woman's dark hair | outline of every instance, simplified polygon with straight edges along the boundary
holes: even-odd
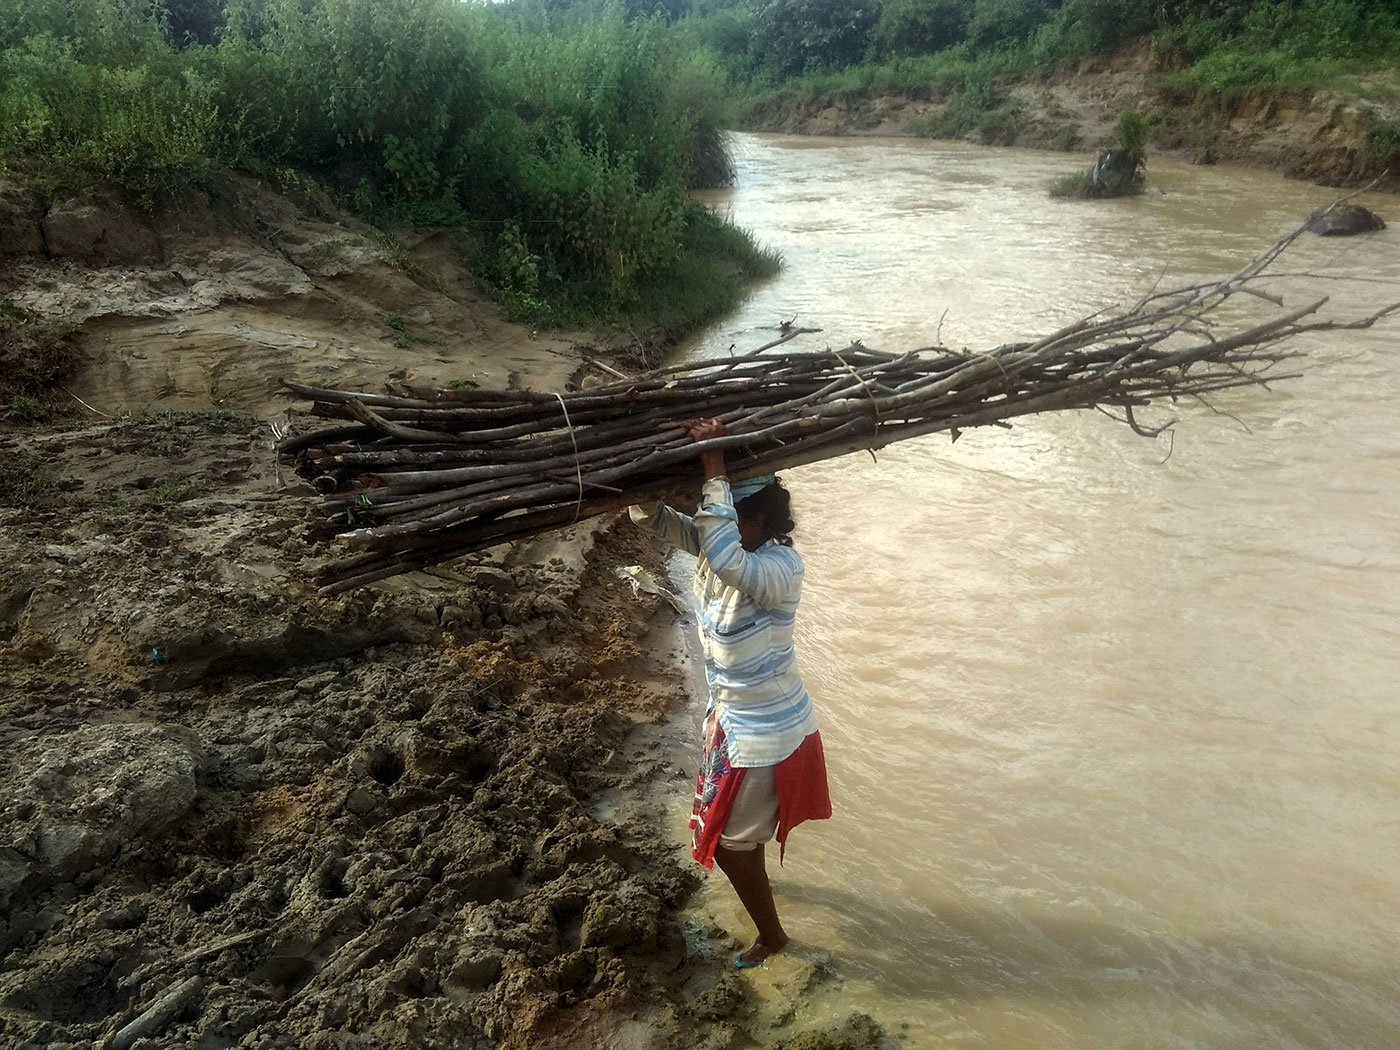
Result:
[[[757,514],[763,515],[769,538],[787,547],[793,546],[790,534],[796,527],[791,515],[790,494],[779,482],[775,482],[739,501],[735,506],[739,517],[747,517]]]

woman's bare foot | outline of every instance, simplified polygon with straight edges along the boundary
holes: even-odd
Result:
[[[740,954],[738,958],[748,965],[753,966],[759,965],[772,955],[779,953],[789,942],[789,938],[784,935],[776,944],[770,945],[761,940],[757,940],[747,950]]]

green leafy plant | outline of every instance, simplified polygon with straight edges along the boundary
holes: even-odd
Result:
[[[200,494],[204,487],[200,478],[192,476],[167,479],[155,487],[152,492],[152,498],[156,503],[167,504],[183,502]]]
[[[231,165],[300,189],[326,182],[340,191],[342,201],[377,223],[473,227],[483,269],[512,312],[561,316],[562,304],[588,302],[599,318],[616,314],[683,249],[686,187],[722,184],[732,176],[723,134],[729,106],[725,66],[714,49],[687,46],[643,5],[462,4],[454,0],[225,0],[210,8],[187,2],[38,4],[30,0],[0,0],[0,165],[53,187],[115,186],[156,208]],[[386,248],[386,258],[418,277],[406,252]]]
[[[1099,199],[1141,194],[1145,188],[1146,149],[1149,130],[1147,120],[1138,110],[1130,109],[1121,114],[1108,148],[1099,152],[1091,169],[1062,175],[1051,184],[1050,196],[1062,198]]]
[[[1129,160],[1139,167],[1146,164],[1146,151],[1149,133],[1148,122],[1142,113],[1135,109],[1128,109],[1121,113],[1112,138],[1112,145],[1126,155]]]

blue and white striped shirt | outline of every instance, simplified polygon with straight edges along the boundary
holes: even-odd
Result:
[[[743,549],[728,481],[714,478],[704,485],[700,508],[692,518],[661,504],[630,508],[631,519],[642,528],[699,558],[694,582],[710,707],[716,709],[727,739],[730,763],[736,767],[772,767],[788,757],[817,726],[811,699],[799,677],[792,637],[804,570],[797,551],[770,540],[751,553]]]

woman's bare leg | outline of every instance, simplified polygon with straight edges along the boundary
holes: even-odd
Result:
[[[790,940],[781,926],[766,869],[763,845],[749,851],[731,850],[721,845],[715,849],[715,861],[729,879],[746,911],[757,928],[758,934],[756,941],[743,955],[745,962],[757,962],[783,949]]]

